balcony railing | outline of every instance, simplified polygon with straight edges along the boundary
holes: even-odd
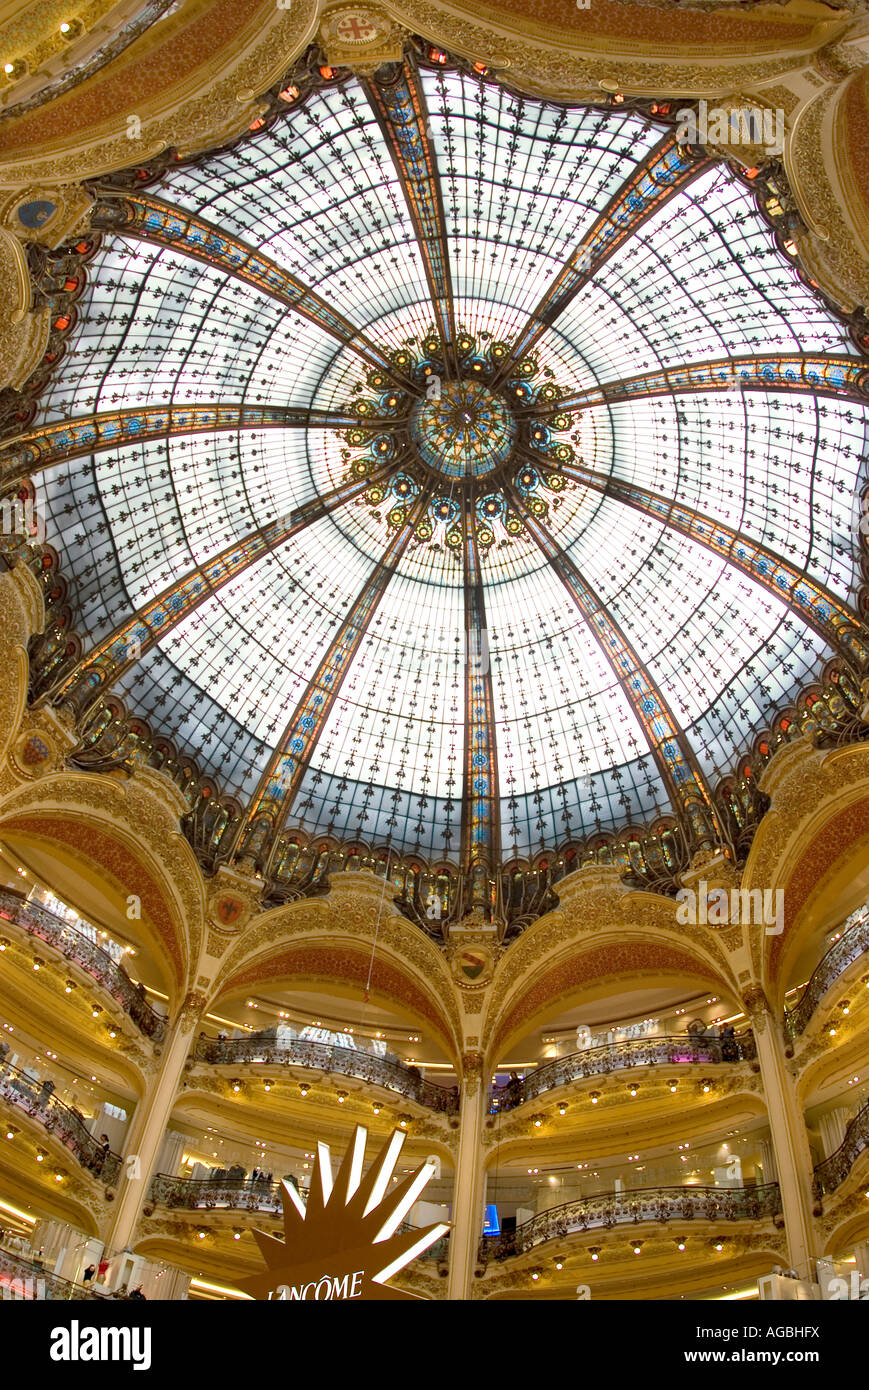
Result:
[[[192,1210],[227,1210],[281,1212],[282,1208],[279,1182],[254,1182],[246,1178],[203,1179],[194,1180],[157,1173],[152,1180],[149,1191],[149,1204]]]
[[[120,1172],[121,1157],[110,1150],[106,1151],[87,1129],[84,1119],[78,1112],[55,1097],[49,1088],[50,1082],[37,1082],[18,1068],[5,1063],[0,1065],[0,1099],[36,1120],[48,1133],[53,1135],[74,1154],[78,1162],[107,1186],[115,1185]]]
[[[869,1147],[869,1101],[848,1124],[841,1146],[835,1152],[815,1167],[814,1174],[814,1190],[817,1198],[832,1192],[842,1184],[850,1172],[860,1153]]]
[[[736,1221],[774,1218],[781,1213],[781,1199],[778,1183],[730,1189],[716,1187],[664,1187],[598,1194],[568,1202],[540,1213],[518,1226],[514,1234],[482,1237],[479,1248],[479,1258],[485,1264],[491,1259],[502,1260],[522,1253],[546,1241],[564,1238],[575,1232],[637,1225],[642,1222],[664,1223],[681,1220]]]
[[[751,1032],[746,1032],[729,1039],[702,1039],[687,1035],[625,1040],[587,1049],[543,1065],[526,1075],[524,1079],[492,1091],[490,1098],[490,1113],[509,1110],[544,1093],[581,1079],[645,1065],[673,1065],[733,1063],[752,1059],[757,1055]]]
[[[44,1270],[40,1263],[20,1257],[0,1248],[0,1298],[39,1301],[101,1300],[109,1296],[87,1288]]]
[[[16,923],[30,935],[57,949],[65,958],[74,962],[106,989],[143,1033],[158,1043],[165,1036],[166,1020],[148,1002],[142,987],[134,985],[124,969],[107,953],[76,928],[38,904],[26,902],[7,890],[0,889],[0,918]]]
[[[157,1173],[151,1181],[148,1198],[148,1207],[160,1205],[170,1208],[208,1212],[223,1211],[280,1213],[282,1209],[280,1181],[253,1181],[249,1178],[218,1178],[194,1180]],[[443,1236],[420,1257],[426,1259],[443,1259],[448,1251],[447,1238]],[[416,1229],[410,1223],[404,1221],[398,1230],[404,1232]],[[301,1200],[306,1201],[307,1193],[300,1192]]]
[[[785,1010],[784,1026],[786,1036],[792,1041],[803,1033],[811,1017],[825,993],[848,966],[869,949],[869,908],[862,908],[852,926],[846,925],[842,935],[825,954],[813,972],[799,1001],[793,1009]]]
[[[441,1113],[456,1113],[459,1105],[458,1088],[449,1089],[427,1081],[399,1061],[375,1056],[360,1049],[341,1047],[299,1038],[280,1043],[273,1040],[251,1037],[222,1040],[208,1037],[199,1037],[194,1052],[195,1061],[212,1065],[237,1065],[247,1063],[275,1066],[294,1066],[357,1078],[393,1091],[428,1108]]]

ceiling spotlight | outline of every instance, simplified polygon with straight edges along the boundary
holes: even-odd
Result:
[[[66,1174],[65,1170],[59,1169],[55,1173],[55,1181],[58,1183],[62,1182],[67,1175]]]
[[[236,1241],[240,1240],[242,1232],[239,1228],[233,1228],[233,1239]]]
[[[567,1112],[567,1104],[563,1101],[558,1104],[558,1112],[560,1116],[564,1116]]]
[[[241,1091],[241,1082],[237,1080],[233,1080],[231,1083],[232,1089],[235,1094]]]
[[[0,938],[0,952],[5,951],[10,944],[8,939],[4,937],[5,938]]]
[[[375,1101],[372,1106],[373,1113],[376,1115],[380,1114],[382,1107],[380,1102]]]
[[[34,971],[39,971],[40,967],[44,963],[39,957],[34,957],[32,967]]]
[[[678,1084],[676,1081],[672,1081],[669,1086],[670,1092],[675,1094],[677,1092]]]
[[[563,1270],[564,1264],[563,1258],[559,1256],[555,1258],[554,1263],[555,1269],[559,1271]]]
[[[680,1238],[675,1240],[676,1247],[679,1252],[684,1252],[686,1248],[686,1242]]]
[[[533,1122],[533,1123],[536,1128],[540,1128],[542,1126],[543,1120],[541,1116],[535,1116]]]
[[[264,1084],[264,1089],[268,1094],[272,1089],[272,1082],[267,1080]]]
[[[645,1242],[636,1240],[631,1243],[634,1255],[640,1255],[642,1250],[643,1244]]]
[[[400,1116],[398,1122],[399,1127],[403,1129],[407,1129],[408,1123],[408,1117]]]
[[[74,981],[67,979],[65,986],[65,994],[71,994],[77,987]]]
[[[47,1152],[41,1149],[37,1149],[36,1156],[36,1161],[40,1163],[44,1162],[44,1161],[47,1156]]]
[[[709,1093],[711,1087],[711,1083],[707,1080],[703,1080],[701,1083],[701,1088],[703,1093]]]
[[[589,1247],[588,1252],[592,1261],[596,1263],[599,1259],[600,1247]]]
[[[345,1102],[347,1093],[340,1091],[337,1094],[337,1100],[338,1104],[342,1104]]]
[[[13,1126],[9,1125],[6,1130],[6,1138],[9,1140],[13,1140],[19,1131]]]
[[[207,1234],[205,1230],[199,1230],[197,1234],[200,1240],[205,1238]]]
[[[638,1087],[636,1083],[631,1083],[627,1088],[629,1093],[632,1097],[636,1097],[638,1091]]]
[[[299,1088],[302,1097],[306,1097],[310,1089],[309,1083],[302,1082],[304,1083],[300,1083]]]
[[[532,1271],[531,1276],[532,1281],[537,1282],[540,1276],[538,1271]]]
[[[600,1097],[600,1093],[594,1091],[590,1093],[589,1099],[593,1105],[598,1103]]]
[[[102,1011],[99,1006],[93,1005],[91,1010],[93,1019],[97,1019]]]

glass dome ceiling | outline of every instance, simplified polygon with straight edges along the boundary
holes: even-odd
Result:
[[[745,180],[696,151],[680,150],[666,124],[629,109],[570,108],[517,95],[463,66],[409,59],[368,79],[342,71],[281,93],[285,109],[242,142],[139,183],[135,175],[98,191],[94,225],[105,227],[60,376],[42,398],[29,444],[44,455],[38,493],[73,591],[84,656],[60,695],[111,690],[248,807],[247,831],[290,826],[467,863],[531,855],[592,831],[648,822],[673,807],[693,815],[767,719],[846,644],[857,584],[850,513],[865,443],[861,360],[845,326],[797,274]]]

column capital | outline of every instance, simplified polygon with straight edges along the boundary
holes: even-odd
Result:
[[[772,1017],[772,1010],[764,990],[762,986],[756,983],[749,986],[742,995],[742,1001],[744,1009],[751,1020],[752,1026],[755,1031],[761,1033],[765,1031],[768,1022]]]
[[[175,1023],[176,1029],[181,1033],[188,1033],[192,1031],[208,1004],[208,996],[202,992],[190,990],[186,995],[180,1007]]]

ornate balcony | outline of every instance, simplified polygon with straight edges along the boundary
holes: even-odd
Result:
[[[680,1065],[732,1063],[755,1059],[756,1051],[752,1033],[746,1032],[729,1039],[704,1039],[688,1035],[626,1040],[586,1049],[536,1068],[519,1083],[512,1083],[490,1094],[490,1113],[509,1110],[550,1091],[582,1079],[646,1065]]]
[[[841,1146],[835,1152],[815,1167],[814,1174],[814,1191],[817,1198],[831,1193],[845,1181],[858,1157],[869,1145],[869,1101],[848,1124]]]
[[[666,1223],[670,1221],[698,1220],[715,1221],[758,1221],[780,1217],[781,1201],[778,1183],[764,1185],[736,1188],[704,1187],[664,1187],[598,1194],[559,1205],[540,1213],[518,1226],[514,1234],[482,1237],[479,1247],[479,1259],[485,1265],[492,1259],[501,1260],[521,1254],[546,1241],[564,1238],[573,1233],[591,1230],[609,1230],[619,1226],[635,1226],[644,1222]]]
[[[869,949],[869,906],[865,906],[845,921],[843,933],[823,957],[813,972],[798,1003],[793,1009],[785,1010],[784,1027],[786,1037],[793,1041],[804,1032],[812,1015],[826,992],[847,967]]]
[[[263,1066],[291,1066],[352,1077],[383,1087],[436,1112],[451,1114],[457,1113],[459,1104],[458,1088],[448,1089],[425,1080],[413,1069],[396,1060],[377,1056],[358,1049],[330,1045],[299,1038],[281,1042],[252,1036],[246,1038],[222,1040],[217,1038],[199,1037],[194,1052],[194,1061],[210,1065],[234,1065],[251,1063]]]
[[[109,1187],[116,1183],[120,1172],[122,1157],[110,1150],[106,1151],[88,1130],[83,1115],[54,1096],[48,1082],[37,1083],[19,1068],[4,1063],[0,1067],[0,1100],[28,1115],[74,1154],[80,1165]]]
[[[26,902],[7,890],[0,888],[0,918],[15,923],[31,936],[56,949],[67,959],[75,963],[101,985],[118,1002],[140,1031],[157,1043],[165,1036],[166,1020],[148,1002],[142,988],[133,984],[123,967],[79,930],[36,903]]]
[[[95,1291],[48,1272],[37,1262],[26,1259],[0,1248],[0,1298],[40,1301],[103,1300],[110,1296]]]
[[[225,1178],[192,1180],[158,1173],[151,1182],[144,1214],[150,1216],[156,1206],[202,1212],[262,1212],[280,1214],[282,1209],[279,1181],[253,1181],[248,1178]],[[448,1250],[448,1237],[442,1237],[420,1257],[429,1260],[445,1258]],[[398,1230],[407,1231],[415,1229],[411,1223],[404,1222]],[[301,1192],[302,1201],[306,1200],[306,1193]]]
[[[282,1209],[280,1182],[252,1181],[246,1178],[203,1179],[195,1180],[158,1173],[151,1180],[148,1197],[148,1206],[162,1205],[171,1208],[212,1211],[218,1210],[280,1213]]]

